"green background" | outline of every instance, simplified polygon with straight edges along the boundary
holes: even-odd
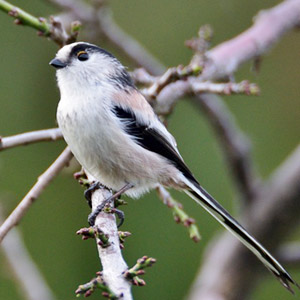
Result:
[[[236,75],[237,80],[249,79],[259,84],[262,91],[260,97],[228,96],[224,98],[241,127],[251,139],[253,144],[253,155],[259,172],[265,179],[299,143],[299,127],[300,111],[299,100],[300,62],[299,55],[300,39],[299,32],[294,31],[284,37],[263,59],[260,73],[256,75],[250,72],[251,63],[242,67]],[[123,253],[129,265],[134,264],[137,258],[147,255],[157,258],[157,264],[147,271],[145,278],[147,285],[142,288],[133,288],[135,299],[183,299],[187,294],[202,259],[202,255],[209,240],[218,232],[222,231],[219,225],[192,201],[188,200],[183,194],[175,194],[181,200],[186,210],[196,219],[203,237],[201,243],[195,244],[188,238],[186,229],[173,221],[171,213],[157,198],[154,192],[137,201],[130,200],[125,208],[126,220],[122,230],[128,230],[134,234],[126,242]],[[87,225],[86,221],[89,211],[82,194],[83,190],[72,177],[73,168],[68,168],[46,190],[25,216],[19,227],[32,257],[39,267],[58,299],[75,299],[74,291],[78,285],[88,281],[100,267],[94,242],[81,240],[75,233],[79,228]],[[188,63],[192,52],[183,46],[184,41],[197,34],[199,26],[207,23],[213,26],[215,34],[213,41],[214,45],[231,38],[251,26],[253,17],[259,10],[273,6],[281,1],[237,0],[220,1],[180,0],[138,0],[112,0],[112,5],[115,19],[120,26],[148,49],[167,67]],[[55,115],[59,94],[55,80],[55,72],[48,64],[57,51],[57,46],[47,39],[38,37],[33,29],[15,26],[12,19],[0,12],[0,136],[6,136],[37,129],[56,127]],[[233,215],[238,210],[234,200],[235,192],[219,148],[210,128],[201,114],[190,102],[181,100],[169,120],[169,129],[176,138],[182,155],[204,187],[214,195]],[[63,140],[16,148],[0,153],[0,203],[6,215],[12,210],[35,182],[37,178],[59,154],[65,146]],[[0,250],[0,299],[24,299],[14,283],[10,268]],[[300,299],[289,295],[271,275],[267,274],[252,299]],[[37,16],[46,16],[57,13],[57,9],[46,0],[14,1],[17,5]],[[107,47],[127,65],[133,67],[113,48],[104,44],[99,39],[98,44]],[[299,269],[292,269],[291,274],[300,282]],[[89,299],[100,299],[100,295],[96,293]],[[260,271],[265,272],[263,266]]]

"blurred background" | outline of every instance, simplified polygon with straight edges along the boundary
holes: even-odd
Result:
[[[258,173],[265,179],[288,156],[299,142],[300,97],[300,61],[299,57],[300,39],[299,32],[288,33],[263,59],[260,73],[256,75],[250,71],[251,63],[244,65],[235,76],[237,81],[245,79],[255,82],[261,87],[261,97],[229,96],[223,98],[233,113],[239,125],[251,139],[253,146],[253,154]],[[176,199],[182,202],[187,212],[196,220],[203,238],[198,245],[190,240],[186,229],[173,221],[171,211],[161,203],[154,192],[137,201],[129,200],[129,204],[122,208],[127,216],[122,229],[130,231],[133,235],[127,239],[123,253],[128,264],[133,265],[140,256],[147,255],[157,258],[157,264],[148,270],[145,279],[147,284],[144,288],[133,287],[134,299],[184,299],[201,263],[202,255],[209,240],[223,229],[205,212],[182,194],[174,193]],[[72,176],[73,168],[64,171],[45,191],[28,212],[18,227],[33,259],[39,267],[58,299],[75,299],[74,292],[78,285],[89,281],[100,268],[98,257],[94,241],[82,241],[75,233],[78,229],[87,225],[88,207],[83,196],[83,190]],[[166,66],[175,66],[189,62],[192,52],[184,46],[184,41],[196,35],[200,25],[210,24],[214,30],[213,46],[233,37],[251,26],[253,18],[259,10],[274,6],[281,1],[215,0],[211,1],[153,0],[110,0],[116,22],[143,45]],[[7,136],[27,131],[56,127],[55,116],[59,95],[55,80],[55,71],[48,64],[58,49],[53,42],[37,36],[35,30],[13,25],[13,19],[0,12],[0,136]],[[222,158],[222,154],[210,128],[201,114],[189,101],[181,100],[169,120],[169,129],[176,138],[182,155],[204,187],[209,191],[234,215],[238,209],[231,179]],[[63,141],[36,144],[0,152],[0,204],[4,215],[8,215],[36,181],[37,177],[46,169],[65,147]],[[13,274],[0,248],[0,299],[13,300],[25,299],[15,283]],[[252,298],[257,300],[270,299],[300,299],[299,292],[297,297],[290,296],[270,274],[266,275]],[[11,2],[36,16],[47,16],[58,13],[58,9],[46,0],[16,1]],[[130,69],[135,67],[112,47],[99,40],[98,44],[114,53]],[[290,273],[300,282],[299,270],[293,268]],[[100,295],[96,292],[90,299],[100,299]],[[263,265],[259,271],[265,272]]]

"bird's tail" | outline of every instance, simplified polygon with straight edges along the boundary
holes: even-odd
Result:
[[[289,274],[273,256],[253,237],[248,233],[246,229],[235,220],[217,201],[196,182],[192,182],[187,179],[186,178],[185,182],[189,189],[184,191],[192,198],[206,210],[215,218],[227,229],[241,241],[248,249],[254,253],[261,262],[265,265],[267,269],[271,271],[282,284],[286,288],[291,292],[294,293],[289,284],[294,284],[299,287]]]

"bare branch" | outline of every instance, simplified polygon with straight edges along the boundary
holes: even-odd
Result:
[[[300,19],[300,0],[288,0],[271,9],[267,10],[260,13],[252,27],[243,33],[236,37],[212,49],[206,53],[207,57],[207,61],[201,74],[196,78],[188,78],[188,80],[179,80],[174,83],[171,82],[163,88],[157,97],[158,104],[154,103],[158,113],[167,114],[171,112],[179,98],[186,96],[191,96],[192,86],[196,84],[202,85],[205,81],[231,76],[241,64],[249,60],[254,59],[268,51],[282,36],[297,25]],[[147,76],[143,72],[139,72],[138,75],[145,83],[149,84],[155,77]]]
[[[73,156],[69,148],[67,147],[42,175],[38,178],[37,182],[31,189],[14,210],[7,218],[4,222],[0,227],[0,244],[3,239],[10,230],[19,223],[22,218],[30,207],[34,202],[41,194],[42,192],[50,183],[70,161]]]
[[[256,198],[247,208],[241,221],[252,234],[269,249],[274,251],[279,245],[296,227],[299,223],[300,205],[299,206],[300,188],[300,146],[299,146],[274,173],[269,181]],[[263,268],[251,253],[238,241],[229,234],[225,233],[209,247],[205,257],[204,262],[198,277],[192,289],[189,300],[198,299],[245,299],[250,293],[259,280],[263,272]]]
[[[192,90],[195,95],[198,95],[204,93],[222,94],[225,95],[238,94],[255,95],[259,95],[260,90],[258,86],[245,80],[241,82],[237,83],[233,82],[223,83],[216,83],[207,81],[203,82],[201,82],[197,80],[192,80],[191,78],[192,83],[191,84]]]
[[[245,62],[258,57],[265,53],[286,33],[298,25],[300,18],[300,0],[286,0],[273,8],[262,11],[256,16],[254,25],[250,28],[236,37],[215,47],[206,53],[208,60],[203,73],[201,76],[203,80],[209,80],[226,77],[231,75]]]
[[[212,116],[212,122],[226,148],[227,159],[234,162],[232,172],[236,178],[240,175],[240,190],[244,189],[247,198],[256,198],[249,205],[249,209],[244,216],[244,223],[248,223],[250,230],[262,241],[274,248],[279,243],[281,238],[280,233],[286,233],[292,229],[284,227],[282,218],[291,214],[291,218],[285,222],[289,225],[296,222],[295,214],[299,212],[299,208],[295,207],[294,197],[300,195],[295,192],[296,185],[295,180],[299,180],[299,174],[292,168],[295,172],[290,176],[286,174],[289,180],[281,177],[282,182],[274,182],[278,185],[264,188],[258,194],[257,187],[257,180],[252,169],[252,163],[249,157],[249,146],[243,147],[238,143],[243,143],[245,139],[228,120],[226,114],[218,114],[218,108],[207,105],[205,108],[208,115]],[[219,78],[231,75],[241,64],[247,60],[255,58],[265,52],[286,32],[295,26],[299,21],[299,0],[287,0],[273,9],[265,12],[256,20],[254,26],[239,36],[209,51],[207,55],[208,59],[202,75],[197,78],[190,78],[174,82],[170,81],[158,93],[156,100],[152,103],[157,113],[164,111],[170,113],[177,100],[181,97],[194,95],[193,83],[203,84],[203,80]],[[199,280],[204,287],[200,291],[203,299],[221,299],[228,295],[228,299],[235,299],[241,295],[248,294],[255,283],[254,274],[259,267],[246,250],[236,240],[235,242],[225,234],[208,257],[203,270],[203,275]],[[127,43],[127,37],[117,26],[117,33],[121,33],[121,37],[109,30],[115,25],[107,11],[106,7],[96,10],[83,11],[77,12],[71,6],[69,14],[73,18],[75,14],[81,15],[83,22],[92,26],[98,37],[104,36],[124,50],[133,61],[148,68],[149,72],[156,73],[159,68],[151,69],[151,57],[144,56],[144,48],[136,47],[136,43]],[[201,101],[205,104],[209,103],[215,96],[207,95],[201,95]],[[54,0],[63,3],[72,3],[67,0]],[[265,220],[265,214],[270,214],[270,220]],[[228,247],[228,253],[224,251],[224,244]],[[286,190],[283,183],[293,191]],[[274,197],[277,201],[278,207],[274,205]],[[146,58],[150,65],[143,62]],[[240,269],[247,270],[241,274]],[[281,221],[275,224],[276,218]],[[217,289],[215,282],[219,282]],[[199,295],[196,290],[196,294],[199,300]],[[221,133],[226,136],[221,138]],[[283,216],[282,211],[287,212]],[[262,204],[259,208],[258,203]],[[233,266],[232,261],[236,262]],[[123,38],[122,42],[118,41]]]
[[[119,297],[123,295],[122,299],[127,300],[133,299],[131,293],[131,285],[129,281],[125,279],[124,274],[128,267],[122,256],[117,226],[116,225],[116,220],[114,215],[106,212],[101,212],[96,219],[95,226],[98,226],[104,233],[108,235],[109,239],[109,246],[104,248],[99,244],[99,240],[97,240],[97,245],[99,256],[103,269],[103,279],[113,293]],[[97,189],[92,195],[92,212],[106,199],[112,195],[108,190],[104,189]],[[88,178],[91,179],[91,176]]]
[[[260,91],[257,85],[247,81],[243,81],[238,83],[231,82],[225,83],[216,83],[208,81],[203,82],[196,79],[189,78],[186,80],[189,86],[187,91],[192,95],[198,95],[204,93],[208,93],[228,95],[235,94],[258,95]],[[141,90],[142,94],[147,98],[150,103],[152,99],[156,99],[160,92],[173,81],[179,81],[175,79],[169,78],[174,75],[173,70],[178,68],[170,68],[162,76],[157,78],[149,88],[145,88]],[[140,79],[144,82],[148,79],[148,83],[150,77],[144,77]],[[138,81],[137,77],[134,78]]]
[[[0,138],[0,151],[14,147],[18,146],[27,145],[33,143],[44,141],[55,141],[61,139],[62,139],[62,134],[59,128],[52,128],[54,129],[49,129],[34,131],[19,134],[12,136]]]
[[[17,285],[21,287],[22,292],[22,296],[29,300],[54,300],[55,298],[52,292],[49,288],[43,276],[30,256],[20,234],[18,230],[14,228],[6,237],[1,246],[4,254],[16,278]],[[2,216],[0,216],[0,220],[2,223]]]

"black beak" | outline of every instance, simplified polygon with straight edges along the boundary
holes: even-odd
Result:
[[[67,64],[62,62],[62,61],[56,58],[55,58],[51,60],[49,64],[53,66],[53,67],[57,69],[61,69],[67,66]]]

